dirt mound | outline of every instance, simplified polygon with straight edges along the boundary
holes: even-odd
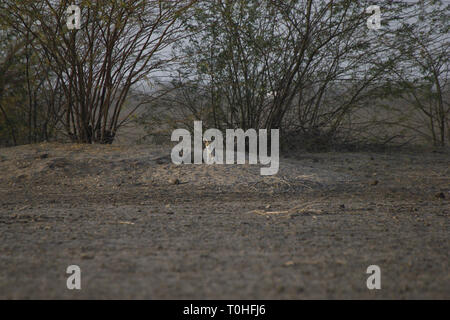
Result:
[[[5,173],[2,177],[3,181],[10,181],[17,182],[29,180],[34,180],[40,183],[51,183],[63,178],[76,185],[90,185],[94,182],[106,186],[110,184],[111,188],[128,182],[147,185],[164,185],[171,184],[171,180],[178,179],[179,184],[185,184],[212,189],[242,190],[249,189],[270,192],[319,188],[350,180],[347,174],[341,174],[319,167],[315,167],[293,160],[282,159],[278,174],[271,176],[261,176],[260,171],[261,165],[244,164],[224,165],[190,164],[176,165],[170,162],[170,150],[159,147],[143,146],[135,146],[131,147],[119,146],[56,144],[41,144],[36,146],[12,148],[3,150],[0,165]]]

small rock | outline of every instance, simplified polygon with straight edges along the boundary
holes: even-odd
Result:
[[[271,205],[269,204],[265,206],[266,209],[270,209],[271,207]]]
[[[374,186],[376,185],[380,182],[378,180],[375,180],[370,183],[373,187]]]
[[[92,254],[84,253],[82,254],[81,255],[81,259],[87,260],[88,259],[93,259],[94,257],[94,255]]]
[[[288,261],[284,263],[284,266],[289,267],[287,266],[291,266],[295,264],[293,261]]]
[[[438,193],[434,196],[437,198],[441,199],[445,199],[445,194],[442,192]]]
[[[340,207],[341,209],[345,209],[345,205],[343,204],[341,204]]]
[[[175,178],[171,178],[170,180],[169,178],[169,183],[173,185],[179,185],[180,183],[179,179]]]

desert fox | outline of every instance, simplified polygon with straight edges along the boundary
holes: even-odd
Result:
[[[214,158],[213,151],[211,147],[211,141],[210,141],[205,138],[203,140],[206,152],[206,157],[205,161],[207,164],[211,164],[214,162]]]

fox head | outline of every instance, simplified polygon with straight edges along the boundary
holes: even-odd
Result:
[[[204,137],[203,142],[205,147],[209,146],[211,143],[211,141],[210,141],[205,138]]]

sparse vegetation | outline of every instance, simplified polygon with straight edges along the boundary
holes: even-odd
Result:
[[[0,82],[0,144],[6,145],[36,142],[56,137],[58,132],[74,141],[111,143],[120,127],[140,109],[140,123],[145,123],[152,134],[180,126],[188,127],[192,120],[202,120],[209,126],[221,129],[232,128],[279,128],[282,132],[283,144],[326,149],[336,145],[362,143],[410,142],[443,146],[449,143],[449,4],[442,1],[427,0],[414,3],[382,1],[382,29],[374,31],[367,28],[368,14],[364,11],[371,1],[332,1],[294,0],[285,2],[244,0],[234,1],[82,1],[78,4],[83,8],[83,22],[80,30],[68,30],[65,24],[69,1],[45,2],[5,0],[0,6],[1,67]],[[138,101],[125,112],[124,107],[131,92],[140,86],[144,88]],[[164,82],[153,76],[156,70],[165,75]],[[144,95],[158,96],[149,104]]]

